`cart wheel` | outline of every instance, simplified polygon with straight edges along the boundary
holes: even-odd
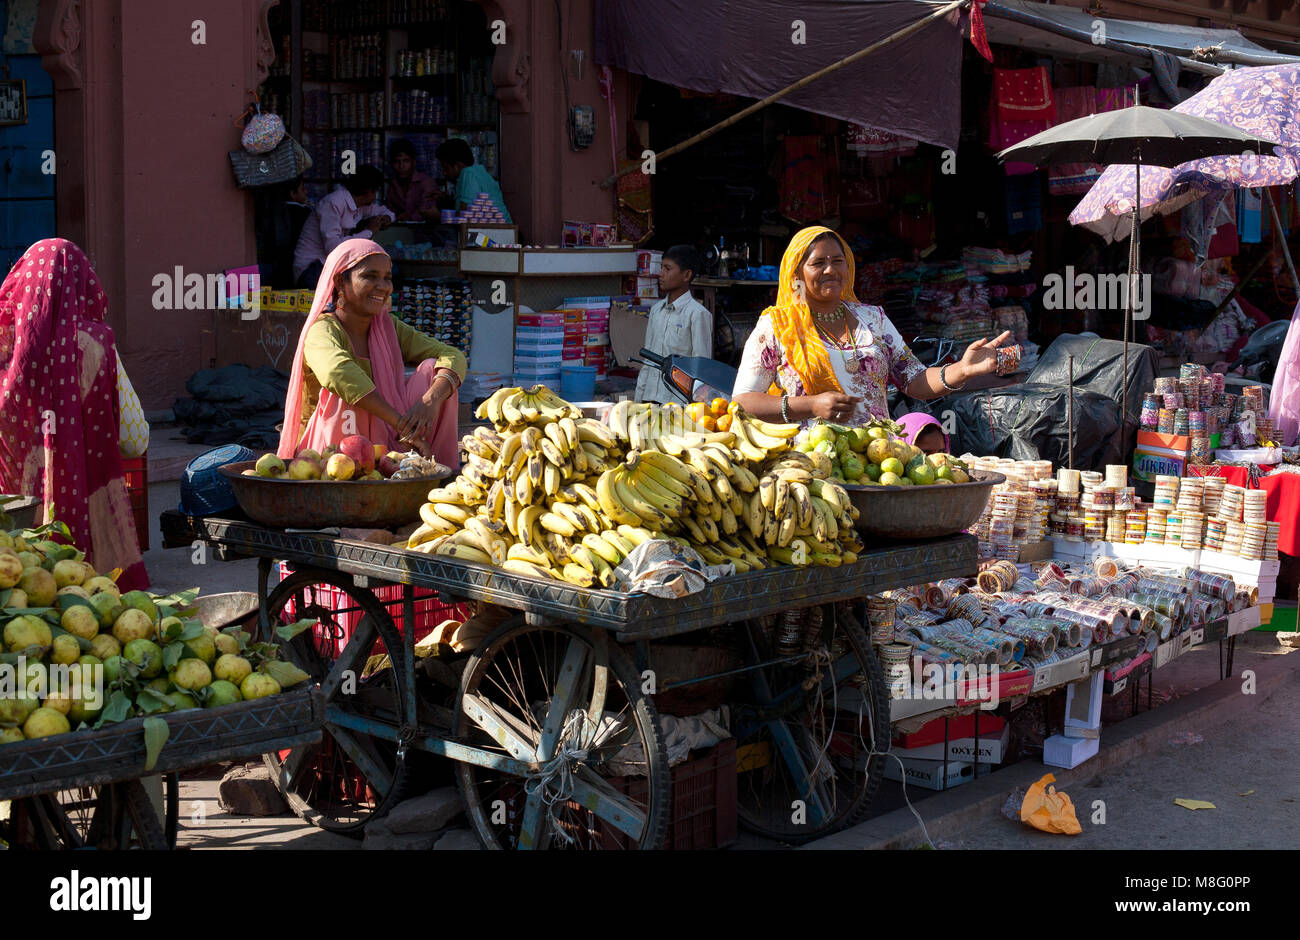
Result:
[[[824,608],[819,631],[815,624],[805,630],[802,655],[797,661],[753,669],[747,699],[733,704],[733,728],[738,744],[738,817],[746,828],[768,837],[795,844],[807,842],[861,820],[885,770],[881,753],[888,749],[890,711],[883,674],[865,633],[845,605]],[[747,664],[752,666],[782,658],[773,635],[751,622],[745,624],[741,642]]]
[[[271,626],[316,618],[318,625],[282,645],[282,654],[309,674],[324,690],[327,718],[321,741],[264,755],[264,759],[289,807],[299,816],[317,827],[361,838],[365,824],[388,810],[403,798],[408,777],[406,766],[397,761],[395,740],[365,734],[329,723],[329,710],[343,710],[396,729],[405,725],[402,637],[385,608],[369,590],[356,588],[348,578],[325,572],[303,570],[290,575],[271,592],[265,604]],[[345,644],[338,617],[346,614],[360,617]],[[394,655],[383,660],[371,661],[390,650]],[[339,595],[346,595],[347,601],[341,607]]]
[[[642,690],[642,679],[631,660],[603,632],[575,625],[531,626],[516,618],[493,633],[470,659],[464,671],[456,709],[456,739],[537,769],[524,774],[462,762],[456,768],[469,819],[488,848],[657,848],[667,832],[671,781],[654,705]],[[605,779],[627,773],[627,764],[637,764],[643,772],[619,782]]]
[[[178,774],[163,777],[165,818],[161,822],[148,794],[140,780],[73,788],[22,800],[14,805],[21,820],[16,835],[18,844],[47,851],[71,849],[101,849],[114,850],[137,848],[154,850],[174,848],[178,810]]]

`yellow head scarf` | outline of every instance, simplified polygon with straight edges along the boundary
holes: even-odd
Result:
[[[841,297],[845,302],[858,303],[854,293],[855,269],[853,254],[840,236],[831,229],[823,226],[811,226],[801,230],[793,237],[782,258],[776,304],[763,312],[771,318],[775,335],[780,343],[786,359],[800,377],[805,395],[814,395],[829,391],[844,392],[830,363],[828,352],[816,329],[810,309],[793,287],[802,278],[797,268],[804,253],[815,239],[826,234],[834,236],[843,250],[847,263],[847,275]]]

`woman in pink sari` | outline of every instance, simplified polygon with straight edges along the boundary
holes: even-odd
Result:
[[[99,572],[122,569],[116,583],[122,590],[141,589],[149,584],[136,534],[119,453],[119,405],[114,334],[105,321],[106,298],[86,256],[75,244],[58,237],[35,242],[24,254],[0,286],[0,491],[39,497],[46,522],[52,516],[68,526],[76,543]]]
[[[357,237],[340,243],[327,258],[296,350],[286,402],[285,419],[278,455],[287,461],[305,448],[319,452],[356,433],[392,450],[417,450],[454,469],[458,466],[457,391],[468,367],[463,353],[407,326],[388,312],[392,289],[391,260],[380,244]],[[416,365],[416,373],[407,380],[404,365]]]

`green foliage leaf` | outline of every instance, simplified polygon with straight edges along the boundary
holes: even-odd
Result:
[[[204,634],[204,628],[202,622],[197,620],[183,621],[179,638],[182,640],[190,640],[195,639]]]
[[[285,661],[266,661],[260,670],[275,679],[282,689],[291,687],[309,678],[309,674],[293,664]]]
[[[144,714],[151,714],[166,710],[170,704],[165,694],[153,689],[145,688],[136,695],[135,706]]]
[[[77,551],[75,546],[66,545],[50,551],[46,556],[47,560],[55,562],[75,558]]]
[[[290,624],[282,625],[276,628],[276,633],[282,640],[289,641],[301,633],[313,627],[318,621],[314,619],[303,619]]]
[[[111,692],[98,720],[94,727],[99,728],[106,724],[116,723],[126,720],[130,715],[132,704],[131,700],[123,690],[116,689]]]
[[[163,668],[169,672],[174,669],[187,650],[182,641],[176,640],[164,646],[162,658]]]
[[[13,592],[13,588],[7,588],[0,591],[0,609],[4,609]]]
[[[169,727],[165,720],[157,717],[145,718],[143,723],[146,748],[146,755],[145,770],[149,771],[153,769],[163,746],[169,737],[170,731]]]
[[[57,601],[59,607],[62,611],[66,611],[76,606],[83,606],[88,608],[98,616],[98,611],[90,600],[75,594],[60,595]]]
[[[161,610],[164,606],[173,608],[177,610],[191,608],[201,591],[197,586],[193,588],[163,596],[150,594],[156,606]],[[170,615],[179,615],[174,612]]]

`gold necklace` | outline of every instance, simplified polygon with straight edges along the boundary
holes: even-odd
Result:
[[[824,323],[832,323],[844,317],[844,304],[840,302],[834,310],[827,314],[823,314],[813,310],[811,311],[815,319]]]
[[[818,329],[824,339],[836,348],[843,357],[846,370],[851,374],[855,374],[859,371],[861,364],[858,355],[859,350],[858,346],[856,325],[849,326],[849,341],[842,341],[830,335],[828,331],[819,326]]]

